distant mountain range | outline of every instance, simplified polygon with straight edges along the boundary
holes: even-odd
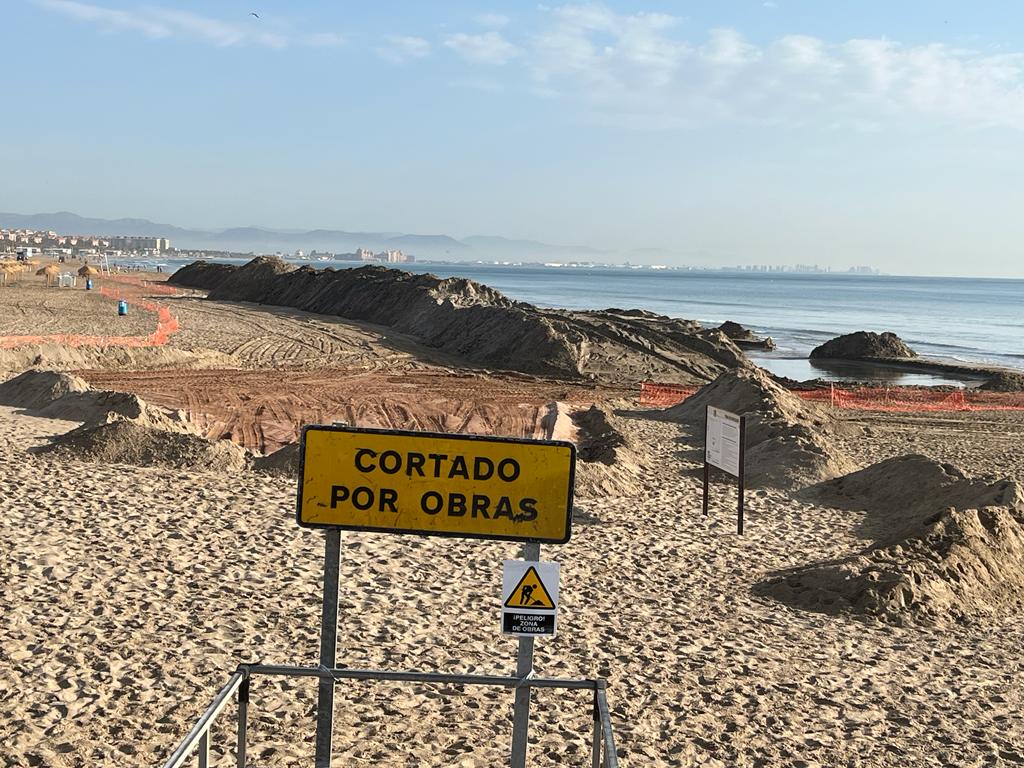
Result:
[[[462,260],[576,260],[602,262],[629,255],[582,246],[563,246],[528,240],[517,240],[494,236],[473,236],[457,239],[444,234],[424,235],[389,232],[354,232],[324,229],[301,231],[268,229],[255,226],[206,231],[161,224],[144,219],[102,219],[82,217],[70,212],[34,214],[0,213],[0,228],[53,230],[61,234],[104,236],[126,235],[170,238],[173,247],[185,249],[204,249],[261,253],[311,251],[352,252],[361,247],[375,250],[400,249],[419,258]]]

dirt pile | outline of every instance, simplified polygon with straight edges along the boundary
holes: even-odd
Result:
[[[79,377],[67,373],[45,370],[29,370],[0,384],[0,404],[30,410],[38,410],[51,405],[56,401],[68,395],[87,392],[91,389],[88,383]]]
[[[600,497],[627,497],[636,495],[642,488],[643,467],[652,463],[645,458],[648,447],[630,438],[621,420],[608,409],[594,405],[583,407],[563,402],[550,403],[545,421],[546,435],[552,439],[574,442],[577,447],[577,457],[575,481],[575,497],[585,500]]]
[[[618,449],[626,444],[625,438],[610,422],[607,412],[593,404],[589,409],[576,411],[570,417],[577,428],[577,451],[578,459],[585,462],[598,462],[612,466],[616,461]]]
[[[725,373],[684,401],[663,411],[663,418],[685,425],[693,436],[703,444],[707,406],[714,406],[747,417],[746,432],[745,480],[748,485],[796,489],[851,471],[855,466],[832,441],[834,434],[850,434],[858,430],[837,420],[821,408],[798,397],[775,383],[767,373],[757,367]]]
[[[486,285],[459,278],[442,279],[430,274],[416,274],[375,266],[339,270],[292,266],[276,258],[259,257],[225,276],[218,270],[208,298],[219,300],[258,302],[382,325],[413,337],[424,344],[457,356],[474,365],[564,378],[633,383],[642,379],[687,383],[706,381],[729,368],[748,364],[742,352],[720,331],[703,329],[698,323],[635,310],[573,311],[541,308],[511,300]],[[196,263],[177,271],[170,282],[204,288],[208,265]]]
[[[997,373],[979,387],[982,390],[1000,392],[1024,392],[1024,373],[1018,373],[1010,371],[1002,371]]]
[[[808,357],[815,359],[843,359],[847,360],[870,359],[900,359],[917,358],[917,353],[904,343],[896,334],[889,332],[879,333],[860,331],[854,333],[838,336],[813,349]]]
[[[71,421],[77,421],[92,425],[105,423],[115,416],[132,419],[144,425],[175,432],[195,432],[194,428],[180,412],[168,412],[150,405],[136,395],[128,393],[93,389],[82,379],[70,374],[44,370],[30,370],[0,384],[0,404],[22,408],[36,416]]]
[[[20,372],[32,368],[42,368],[54,370],[127,370],[228,368],[240,368],[239,360],[226,353],[207,349],[188,350],[169,347],[72,347],[54,344],[36,344],[9,349],[0,349],[0,373]]]
[[[200,471],[229,472],[247,469],[252,458],[246,450],[226,440],[211,441],[196,435],[169,431],[145,422],[112,415],[110,420],[100,424],[85,424],[65,434],[54,438],[51,444],[38,449],[39,453],[83,461],[150,466],[162,466]]]
[[[862,533],[874,542],[864,551],[842,560],[818,563],[788,571],[759,586],[756,590],[795,607],[822,612],[864,614],[898,624],[917,622],[940,624],[977,622],[1021,607],[1024,602],[1024,487],[1010,479],[992,483],[971,479],[955,468],[916,454],[890,459],[808,490],[817,503],[866,512]]]
[[[203,290],[212,290],[217,287],[235,272],[237,266],[233,265],[201,261],[196,261],[185,268],[177,271],[168,281],[184,287],[195,288]]]
[[[300,453],[300,443],[288,443],[269,455],[256,457],[253,461],[253,470],[267,475],[298,477]]]

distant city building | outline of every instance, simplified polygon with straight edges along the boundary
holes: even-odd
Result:
[[[126,236],[110,237],[107,243],[111,249],[123,251],[145,251],[162,252],[170,249],[170,242],[168,238],[150,237]]]

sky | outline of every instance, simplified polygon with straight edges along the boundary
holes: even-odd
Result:
[[[0,123],[0,210],[22,214],[63,210],[101,218],[138,217],[188,227],[258,226],[501,236],[598,247],[661,263],[701,265],[815,263],[837,267],[868,263],[890,273],[1024,277],[1024,151],[1024,4],[1003,2],[759,0],[582,3],[259,0],[5,0],[2,7],[4,117]]]

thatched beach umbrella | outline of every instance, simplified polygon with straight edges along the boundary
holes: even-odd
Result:
[[[50,285],[52,281],[60,275],[61,271],[57,265],[53,264],[49,264],[36,271],[36,275],[40,275],[45,277],[46,284]]]
[[[81,277],[85,277],[87,278],[101,273],[96,267],[89,264],[84,264],[78,271],[78,275]]]
[[[0,262],[0,285],[7,285],[10,276],[19,272],[20,270],[19,266],[13,262],[6,261],[4,262]]]

